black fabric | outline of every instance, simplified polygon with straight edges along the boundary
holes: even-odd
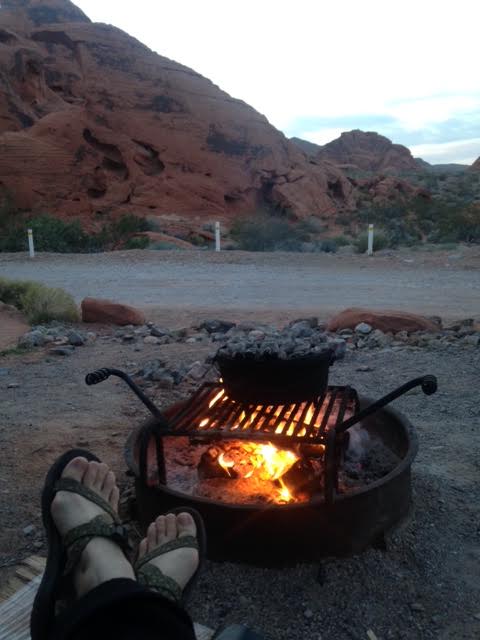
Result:
[[[195,640],[193,624],[185,610],[156,593],[149,591],[133,580],[121,578],[108,581],[94,589],[77,601],[57,618],[50,640]]]

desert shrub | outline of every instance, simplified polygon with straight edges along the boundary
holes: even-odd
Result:
[[[51,288],[39,283],[31,281],[19,281],[0,278],[0,300],[6,304],[10,304],[22,311],[31,323],[35,324],[49,322],[55,320],[60,321],[73,322],[79,319],[78,309],[72,296],[60,288]]]
[[[301,251],[302,243],[307,240],[304,232],[293,224],[283,219],[267,216],[261,216],[247,218],[235,221],[230,230],[230,235],[236,242],[239,249],[250,251]]]
[[[351,245],[352,243],[352,239],[350,239],[344,235],[340,235],[332,238],[332,239],[335,243],[338,249],[339,248],[345,246]]]
[[[338,249],[338,247],[334,239],[330,238],[331,239],[325,239],[320,242],[319,246],[319,250],[323,252],[330,253],[336,253]]]
[[[376,230],[374,234],[373,250],[376,251],[389,247],[390,245],[388,236],[382,231]],[[354,242],[355,249],[357,253],[365,253],[368,248],[368,233],[364,232],[357,237]]]
[[[130,237],[125,243],[123,248],[127,250],[144,249],[148,247],[150,242],[148,236],[139,236],[135,237]]]

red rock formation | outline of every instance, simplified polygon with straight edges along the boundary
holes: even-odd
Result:
[[[470,170],[475,171],[480,171],[480,157],[470,166]]]
[[[86,323],[99,323],[114,324],[122,326],[131,325],[141,325],[145,323],[145,318],[142,312],[130,306],[103,299],[86,298],[81,302],[82,321]]]
[[[85,220],[101,220],[102,215],[128,212],[192,220],[200,226],[207,219],[229,220],[236,214],[250,213],[265,205],[289,210],[298,217],[331,214],[342,208],[355,208],[354,188],[341,171],[328,162],[311,162],[261,115],[242,101],[233,99],[200,74],[153,52],[132,37],[111,26],[93,23],[68,0],[1,0],[0,21],[0,186],[9,191],[18,207],[65,216],[83,216]]]
[[[329,331],[337,331],[343,329],[353,329],[360,323],[367,323],[375,329],[378,329],[384,332],[395,332],[406,331],[409,333],[417,331],[425,331],[438,332],[439,326],[435,323],[422,316],[406,312],[386,310],[379,311],[357,308],[349,308],[338,314],[330,320],[327,327]]]
[[[397,144],[393,144],[389,139],[374,132],[366,132],[359,130],[341,133],[339,138],[323,146],[315,145],[299,139],[293,139],[304,151],[318,159],[327,160],[338,166],[348,169],[357,169],[379,173],[397,173],[401,171],[419,171],[419,166],[407,147]]]

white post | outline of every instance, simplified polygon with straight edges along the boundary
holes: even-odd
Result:
[[[221,249],[220,228],[220,222],[217,221],[215,224],[215,251],[220,253]]]
[[[29,250],[30,258],[34,258],[35,256],[34,244],[33,237],[33,233],[32,229],[28,229],[28,238]]]
[[[373,255],[373,251],[374,231],[374,225],[369,223],[368,228],[368,242],[367,255],[369,256]]]

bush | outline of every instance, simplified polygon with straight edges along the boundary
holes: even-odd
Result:
[[[323,252],[330,253],[336,253],[338,249],[338,247],[334,239],[326,239],[322,241],[321,241],[319,245],[319,250]]]
[[[374,233],[373,251],[378,251],[385,248],[390,246],[389,238],[385,233],[377,229]],[[357,253],[366,253],[368,248],[368,233],[364,232],[358,236],[354,242],[354,245]]]
[[[144,232],[151,229],[152,225],[148,220],[131,214],[125,214],[117,220],[104,224],[99,232],[89,234],[83,229],[79,220],[65,221],[46,214],[30,219],[19,220],[18,214],[12,221],[11,217],[0,218],[0,251],[27,251],[27,229],[32,228],[36,250],[60,253],[82,253],[109,250],[121,247],[142,249],[148,247],[148,239],[131,237],[140,232]]]
[[[13,305],[25,314],[30,323],[35,324],[49,322],[55,320],[59,321],[74,322],[79,320],[78,310],[73,297],[62,289],[56,288],[51,288],[39,283],[31,281],[17,281],[0,278],[0,300],[5,303]]]
[[[148,236],[139,236],[133,237],[128,239],[124,245],[124,249],[129,250],[140,249],[144,249],[148,247],[150,242]]]
[[[304,232],[285,220],[267,216],[258,216],[235,221],[230,230],[230,235],[236,242],[239,249],[250,251],[301,251],[302,243],[307,240]]]

